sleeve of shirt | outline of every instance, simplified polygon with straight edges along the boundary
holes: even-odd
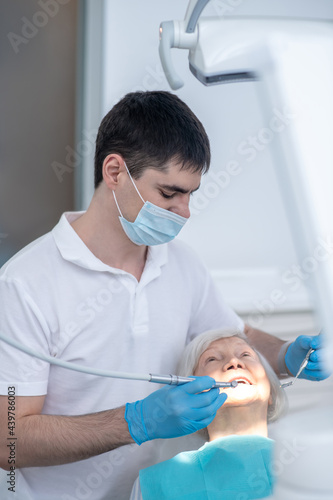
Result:
[[[130,498],[129,500],[143,500],[140,483],[139,476],[134,483],[133,486]]]
[[[244,322],[233,310],[226,302],[217,288],[210,273],[206,267],[200,261],[196,266],[197,271],[193,294],[194,294],[192,317],[188,337],[188,341],[192,340],[197,335],[205,331],[221,328],[227,328],[231,327],[244,331]]]
[[[39,309],[22,285],[12,278],[0,277],[0,333],[38,352],[50,355],[47,333],[48,329],[44,318]],[[49,374],[49,364],[27,354],[0,340],[0,394],[7,395],[9,386],[15,386],[17,396],[34,396],[46,394]]]

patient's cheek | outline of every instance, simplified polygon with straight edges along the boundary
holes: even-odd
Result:
[[[217,377],[218,375],[221,379],[221,372],[213,368],[209,368],[209,366],[207,367],[199,367],[195,370],[194,375],[197,376],[209,376],[213,378]]]

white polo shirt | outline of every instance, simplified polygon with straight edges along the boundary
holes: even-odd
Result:
[[[25,248],[4,265],[0,273],[0,331],[36,350],[66,361],[100,369],[144,373],[171,373],[175,371],[179,357],[185,346],[194,336],[206,330],[232,326],[243,329],[243,322],[226,304],[217,292],[208,272],[192,250],[183,243],[175,241],[164,245],[149,247],[146,264],[140,281],[125,271],[108,266],[93,255],[69,224],[82,213],[65,213],[54,229]],[[145,382],[104,378],[71,371],[35,359],[0,341],[0,394],[7,395],[8,386],[15,386],[17,396],[46,395],[42,413],[54,415],[80,415],[114,408],[147,396],[159,386]],[[16,471],[16,494],[9,497],[22,500],[124,500],[129,498],[132,486],[140,469],[153,464],[157,455],[156,442],[145,443],[139,447],[135,444],[122,447],[108,453],[79,462],[59,466],[26,468]]]

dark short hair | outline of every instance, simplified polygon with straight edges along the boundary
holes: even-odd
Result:
[[[125,95],[108,113],[103,119],[100,125],[96,141],[95,164],[95,189],[99,186],[103,178],[102,167],[104,160],[109,154],[114,153],[121,155],[124,159],[132,176],[137,180],[146,168],[152,168],[166,170],[170,161],[180,164],[182,168],[204,173],[209,169],[210,161],[210,149],[209,140],[202,124],[186,104],[174,94],[166,91],[153,91],[149,92],[135,92]]]

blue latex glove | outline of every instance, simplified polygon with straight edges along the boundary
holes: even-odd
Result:
[[[159,438],[174,438],[195,432],[208,426],[214,418],[217,411],[227,399],[227,395],[216,388],[209,390],[216,382],[210,376],[195,377],[195,381],[176,386],[166,386],[154,392],[144,399],[135,402],[126,404],[125,419],[127,421],[130,433],[135,442],[139,445],[146,441]]]
[[[309,349],[312,348],[316,350],[310,355],[309,361],[305,369],[301,373],[299,377],[310,380],[317,381],[323,380],[329,377],[330,373],[324,368],[323,356],[324,340],[322,335],[314,336],[310,336],[300,335],[288,348],[285,357],[285,364],[290,373],[295,376]]]

